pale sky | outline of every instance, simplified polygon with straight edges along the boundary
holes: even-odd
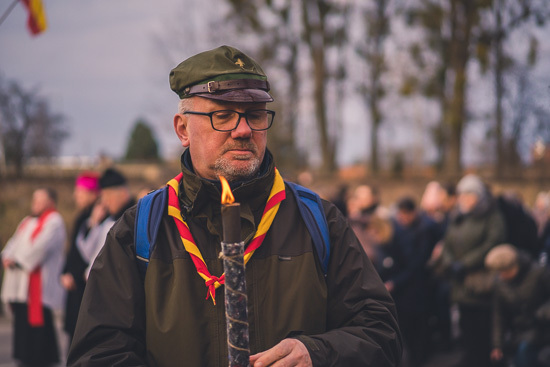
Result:
[[[164,153],[170,154],[178,151],[179,142],[171,131],[172,119],[177,107],[178,97],[169,89],[168,76],[171,67],[165,58],[161,57],[155,44],[155,40],[179,2],[175,0],[151,1],[142,0],[122,1],[52,1],[44,0],[49,29],[34,38],[28,31],[26,25],[27,14],[22,4],[18,4],[0,28],[0,71],[4,78],[16,80],[26,88],[38,88],[41,95],[48,99],[53,111],[65,114],[72,135],[63,144],[62,155],[73,155],[94,156],[101,152],[117,157],[124,153],[130,130],[138,117],[143,116],[153,125]],[[11,0],[0,3],[0,14],[6,10]]]

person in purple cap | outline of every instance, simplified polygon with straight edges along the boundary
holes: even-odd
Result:
[[[91,172],[83,172],[77,177],[73,194],[75,205],[78,212],[74,221],[70,239],[70,245],[61,277],[61,283],[67,292],[65,310],[64,329],[71,341],[75,329],[79,310],[85,287],[85,271],[88,266],[88,262],[84,260],[80,252],[77,247],[76,242],[78,237],[86,237],[89,231],[87,223],[90,219],[94,205],[98,200],[100,191],[98,174]],[[99,212],[96,210],[97,221],[103,221],[106,216],[105,212]]]

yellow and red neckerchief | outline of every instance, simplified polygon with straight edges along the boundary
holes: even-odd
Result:
[[[205,284],[208,289],[206,300],[210,295],[215,306],[215,290],[225,283],[225,273],[218,277],[211,275],[190,231],[188,225],[182,218],[178,195],[179,191],[179,187],[183,174],[181,173],[168,182],[168,214],[173,217],[185,249],[190,255],[199,275],[205,280]],[[259,248],[263,241],[272,223],[279,208],[281,201],[286,198],[284,180],[276,168],[275,170],[275,177],[273,185],[256,232],[253,238],[244,253],[244,264],[246,265],[252,256],[255,250]]]

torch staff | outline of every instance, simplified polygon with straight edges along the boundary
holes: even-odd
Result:
[[[225,273],[225,308],[227,332],[229,367],[248,366],[250,353],[249,346],[249,329],[247,311],[247,301],[244,260],[244,242],[234,243],[222,243],[223,261]]]
[[[244,367],[249,366],[250,351],[249,346],[249,330],[247,310],[247,300],[244,255],[244,243],[241,239],[240,212],[240,205],[235,202],[228,183],[224,178],[220,177],[222,184],[222,205],[221,210],[223,230],[222,253],[225,281],[224,288],[229,367]]]

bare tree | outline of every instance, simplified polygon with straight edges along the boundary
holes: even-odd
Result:
[[[302,1],[302,19],[304,30],[304,39],[310,54],[310,58],[313,66],[313,94],[316,120],[320,137],[320,144],[322,148],[323,168],[325,172],[331,172],[335,170],[335,142],[329,135],[327,114],[326,107],[327,103],[326,99],[327,67],[327,61],[326,57],[327,43],[325,30],[326,26],[326,18],[329,10],[329,6],[326,1],[308,0]]]
[[[440,166],[449,176],[457,176],[461,174],[462,142],[463,134],[467,120],[467,107],[468,65],[471,58],[475,39],[474,35],[479,28],[480,12],[491,5],[491,1],[471,0],[417,0],[408,13],[410,23],[419,25],[425,30],[427,49],[418,44],[412,45],[411,50],[412,57],[420,67],[423,53],[434,53],[440,58],[437,66],[428,71],[428,77],[423,79],[427,82],[423,83],[417,77],[411,76],[413,86],[421,91],[428,97],[436,98],[439,102],[441,113],[440,125],[432,132],[440,153]]]
[[[23,172],[23,167],[26,159],[30,157],[44,157],[49,158],[58,154],[64,139],[68,137],[68,133],[64,124],[65,120],[63,115],[52,112],[46,100],[40,97],[35,90],[26,91],[15,81],[9,82],[0,78],[0,129],[5,158],[7,163],[13,165],[17,176],[21,176]]]
[[[391,0],[376,0],[368,6],[364,7],[362,11],[363,24],[365,25],[365,33],[364,42],[357,45],[356,50],[357,54],[361,57],[368,66],[368,78],[360,83],[359,88],[360,93],[363,97],[367,108],[370,113],[371,126],[370,139],[370,165],[371,171],[375,174],[379,172],[378,141],[378,132],[383,120],[380,103],[385,94],[385,89],[381,82],[383,75],[386,70],[385,59],[384,42],[390,31],[390,19],[387,9]]]
[[[504,159],[508,164],[512,164],[516,161],[520,163],[521,156],[520,151],[529,151],[535,144],[538,139],[546,144],[550,143],[550,107],[547,102],[548,98],[548,90],[540,92],[542,88],[538,85],[532,79],[531,73],[528,66],[515,66],[513,69],[515,82],[511,85],[515,86],[513,95],[508,96],[511,103],[510,129],[504,140],[502,153]],[[543,83],[545,90],[549,82]]]
[[[285,96],[284,115],[288,129],[290,142],[295,140],[296,115],[304,85],[311,86],[314,109],[314,118],[318,128],[319,142],[322,156],[323,172],[333,172],[336,168],[337,138],[333,128],[336,123],[329,122],[328,112],[334,105],[327,96],[327,85],[333,81],[336,86],[342,79],[342,70],[329,63],[327,55],[333,51],[341,48],[345,40],[346,22],[328,22],[345,16],[348,5],[342,2],[309,0],[298,2],[288,0],[278,2],[258,0],[227,0],[232,9],[230,24],[235,24],[241,34],[250,34],[251,30],[259,41],[257,48],[265,60],[270,60],[269,65],[286,74],[286,87],[280,95]],[[312,69],[311,77],[299,77],[297,70],[301,57],[307,57]],[[307,51],[307,56],[300,52],[303,47]]]
[[[542,26],[550,15],[548,5],[536,0],[525,0],[521,2],[510,0],[492,0],[492,6],[487,13],[479,36],[477,40],[477,56],[484,70],[492,68],[495,94],[494,115],[494,123],[495,151],[496,161],[495,172],[498,177],[503,176],[506,166],[511,167],[509,156],[506,152],[509,147],[507,140],[516,136],[513,132],[509,137],[505,135],[505,123],[506,118],[503,106],[506,88],[506,75],[510,73],[513,65],[517,63],[517,55],[513,55],[505,49],[506,44],[513,32],[522,26]],[[538,40],[532,35],[527,57],[529,65],[533,66],[536,62]],[[514,126],[510,131],[515,131],[518,127]],[[515,81],[516,77],[510,80]]]
[[[435,69],[424,68],[424,78],[412,76],[406,81],[426,96],[438,100],[441,112],[441,121],[434,130],[434,140],[439,149],[440,163],[448,174],[456,176],[461,173],[462,140],[465,127],[469,119],[467,100],[467,89],[470,84],[468,77],[468,65],[472,58],[476,56],[482,71],[492,70],[495,90],[494,121],[492,125],[496,143],[497,172],[501,172],[505,163],[504,152],[506,145],[503,126],[506,120],[503,107],[503,100],[506,91],[505,76],[510,72],[511,56],[505,49],[505,44],[511,33],[530,20],[534,20],[538,24],[543,24],[548,15],[548,3],[540,0],[525,0],[519,1],[509,0],[416,0],[411,6],[408,15],[411,24],[420,25],[425,32],[425,46],[419,43],[411,46],[411,56],[418,66],[423,67],[424,54],[431,53],[438,55],[439,61]]]

